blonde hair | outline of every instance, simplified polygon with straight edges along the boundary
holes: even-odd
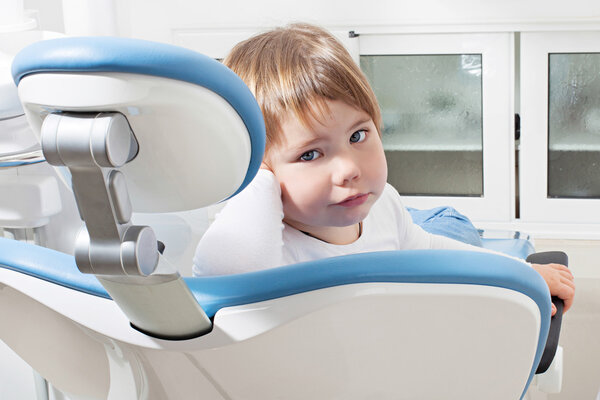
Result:
[[[307,127],[311,118],[319,121],[328,111],[326,100],[340,100],[367,113],[372,119],[380,133],[381,113],[374,93],[365,76],[341,43],[326,30],[313,25],[297,23],[256,35],[236,45],[223,62],[243,79],[255,96],[265,118],[267,141],[267,151],[274,145],[281,143],[281,125],[285,116],[291,112]]]

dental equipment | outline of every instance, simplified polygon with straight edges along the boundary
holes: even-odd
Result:
[[[182,278],[163,264],[152,229],[130,223],[132,211],[162,212],[200,208],[235,195],[252,179],[260,164],[264,147],[264,127],[259,107],[241,80],[220,63],[188,50],[162,44],[119,38],[70,38],[37,43],[23,50],[15,59],[13,73],[27,117],[35,132],[41,133],[43,153],[51,164],[69,167],[73,178],[73,189],[86,229],[81,231],[73,256],[29,244],[0,238],[0,338],[55,386],[74,398],[221,399],[430,398],[493,399],[522,398],[541,360],[550,324],[550,297],[545,282],[534,270],[516,261],[498,255],[455,251],[407,251],[358,254],[231,276]]]

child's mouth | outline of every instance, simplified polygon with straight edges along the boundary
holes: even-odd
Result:
[[[348,198],[343,201],[336,204],[337,205],[344,207],[353,207],[361,205],[368,199],[369,194],[367,193],[365,194],[361,194],[354,196]]]

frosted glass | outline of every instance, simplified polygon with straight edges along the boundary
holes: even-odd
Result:
[[[460,55],[386,55],[360,56],[360,64],[374,90],[381,107],[384,127],[382,132],[389,168],[389,180],[402,194],[417,195],[442,195],[481,196],[483,192],[482,131],[482,58],[480,54],[464,54]]]
[[[548,197],[579,198],[600,198],[600,54],[587,53],[583,54],[549,54],[549,99],[548,132],[549,136],[548,163]]]

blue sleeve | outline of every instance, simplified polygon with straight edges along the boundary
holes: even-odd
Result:
[[[420,226],[426,231],[430,233],[451,238],[455,240],[475,246],[481,247],[482,243],[479,232],[468,218],[451,207],[441,207],[425,210],[420,210],[406,207],[415,223]]]

